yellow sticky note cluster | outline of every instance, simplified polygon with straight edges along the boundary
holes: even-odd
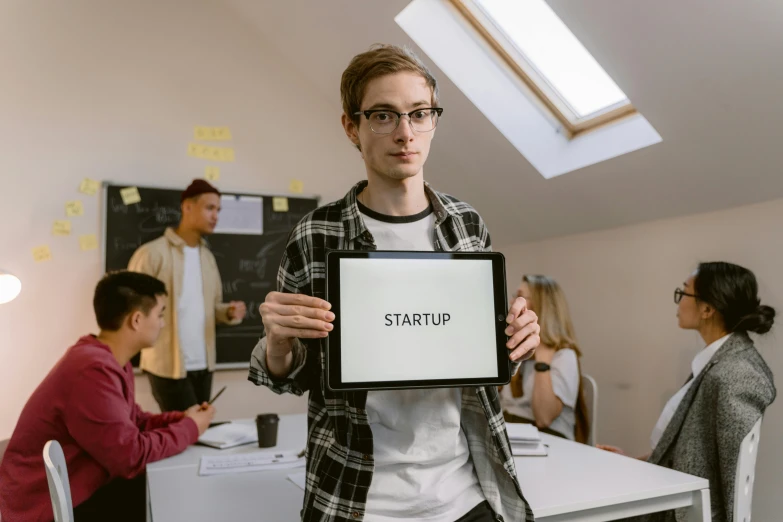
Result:
[[[48,261],[52,259],[51,251],[48,245],[41,245],[32,249],[33,258],[35,262],[39,262]]]
[[[233,162],[235,158],[233,149],[226,147],[217,147],[193,143],[188,143],[188,155],[202,159],[205,159],[214,161]]]
[[[295,179],[290,181],[289,187],[289,191],[292,193],[296,194],[300,194],[303,192],[304,188],[303,182]]]
[[[52,234],[58,236],[65,236],[70,235],[71,231],[71,224],[70,220],[56,220],[53,224],[52,230]]]
[[[66,210],[66,216],[73,217],[80,216],[84,214],[84,208],[82,202],[78,200],[68,201],[65,206]]]
[[[98,243],[97,238],[95,234],[90,234],[86,235],[81,235],[79,238],[80,248],[84,251],[93,250],[98,248]]]
[[[289,208],[289,203],[287,197],[273,197],[273,212],[288,212]]]
[[[205,179],[215,182],[220,180],[220,171],[219,167],[215,166],[206,166],[204,175]]]
[[[127,187],[120,190],[120,194],[124,204],[126,205],[130,205],[141,202],[141,198],[139,193],[137,187]]]
[[[194,130],[194,139],[204,141],[228,141],[232,139],[231,130],[227,127],[214,127],[196,126]]]
[[[84,194],[92,196],[96,194],[100,187],[100,182],[87,178],[86,178],[80,183],[79,191]]]

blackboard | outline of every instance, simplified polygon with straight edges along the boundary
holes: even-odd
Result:
[[[304,216],[317,207],[318,200],[314,198],[288,197],[288,212],[273,211],[273,196],[231,193],[231,195],[261,196],[263,200],[263,233],[259,235],[233,234],[214,234],[206,238],[210,248],[216,259],[223,283],[224,301],[238,300],[246,303],[248,311],[243,324],[236,326],[218,326],[216,354],[219,369],[247,366],[252,350],[264,330],[258,310],[267,293],[276,289],[276,276],[288,237],[292,229]],[[167,227],[176,226],[180,218],[180,190],[138,187],[141,202],[125,206],[119,192],[128,185],[106,184],[105,189],[104,255],[106,271],[125,269],[134,251],[141,245],[162,235]],[[138,356],[133,362],[138,366]]]

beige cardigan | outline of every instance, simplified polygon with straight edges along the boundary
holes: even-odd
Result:
[[[167,228],[163,236],[139,247],[133,255],[128,266],[129,270],[149,274],[164,282],[169,293],[165,314],[165,325],[155,345],[141,351],[141,369],[161,377],[177,379],[186,377],[184,361],[179,342],[176,312],[182,284],[184,267],[184,251],[185,241],[171,228]],[[222,302],[223,296],[221,279],[214,257],[203,238],[200,247],[200,258],[202,275],[205,312],[205,339],[208,369],[214,371],[216,360],[216,322],[231,324],[240,324],[239,320],[229,320],[228,315],[229,304]]]

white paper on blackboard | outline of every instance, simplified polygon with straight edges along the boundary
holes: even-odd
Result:
[[[220,234],[238,234],[259,235],[263,234],[263,201],[262,197],[250,196],[240,196],[225,194],[221,196],[221,209],[216,227],[213,233]]]

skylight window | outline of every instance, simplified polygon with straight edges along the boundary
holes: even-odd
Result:
[[[544,0],[451,0],[454,4],[559,122],[568,136],[572,137],[636,112],[623,92],[554,12]]]

